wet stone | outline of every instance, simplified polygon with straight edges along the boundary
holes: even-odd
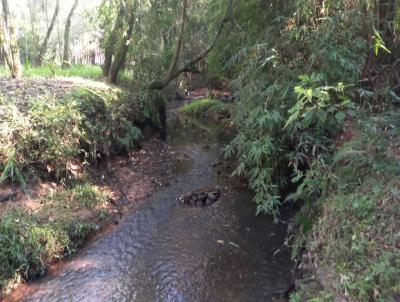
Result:
[[[210,206],[215,203],[215,201],[208,199],[205,201],[205,205],[208,206]]]
[[[213,193],[209,193],[208,195],[208,199],[212,201],[213,202],[215,202],[217,199],[216,195]]]

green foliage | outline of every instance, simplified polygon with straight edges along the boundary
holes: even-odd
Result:
[[[134,34],[130,43],[127,57],[134,62],[131,78],[135,86],[145,87],[155,80],[159,79],[168,71],[175,54],[178,29],[181,18],[183,1],[173,0],[161,2],[154,2],[138,1],[134,15],[141,21],[134,24]],[[187,19],[178,67],[197,56],[212,43],[219,25],[225,14],[228,1],[193,1],[189,3],[187,11]],[[105,48],[110,45],[110,41],[119,45],[127,30],[129,15],[132,9],[125,9],[122,27],[118,29],[116,35],[113,31],[117,22],[121,1],[103,1],[99,7],[95,22],[104,32],[104,38],[101,45]],[[125,1],[128,8],[133,6],[134,1]]]
[[[400,214],[400,206],[399,202],[400,192],[398,177],[400,170],[399,158],[400,150],[399,140],[400,134],[399,114],[396,109],[377,116],[359,116],[361,121],[353,127],[354,136],[350,141],[345,143],[334,155],[330,170],[318,171],[319,175],[326,175],[330,180],[330,185],[323,189],[323,194],[320,201],[302,212],[315,221],[312,233],[303,233],[303,237],[312,253],[318,258],[320,268],[328,273],[336,283],[332,286],[353,301],[395,301],[395,297],[400,289],[398,279],[400,272],[400,263],[398,255],[399,238],[395,235],[399,230],[397,219]],[[323,207],[323,211],[320,217],[311,217]],[[323,298],[323,292],[315,295]]]
[[[16,145],[18,152],[22,158],[26,159],[25,166],[38,165],[46,168],[47,172],[54,173],[58,179],[65,177],[70,165],[81,152],[79,144],[80,138],[83,134],[81,127],[81,123],[83,118],[73,102],[52,103],[48,101],[37,101],[31,107],[28,112],[29,122],[28,129],[20,133],[21,139]],[[68,125],[68,131],[64,128]]]
[[[284,127],[292,127],[291,131],[296,131],[312,127],[314,131],[320,132],[324,132],[329,129],[331,131],[336,128],[341,129],[346,115],[345,112],[356,107],[344,93],[344,86],[341,82],[336,86],[319,86],[321,81],[322,76],[313,74],[310,76],[304,75],[299,77],[300,81],[299,85],[294,88],[294,91],[297,96],[297,102],[289,111],[289,116]],[[335,102],[335,96],[339,100]]]
[[[379,50],[383,50],[384,52],[391,53],[391,52],[385,45],[385,43],[382,37],[382,36],[379,31],[374,28],[373,27],[374,33],[374,42],[375,40],[374,47],[374,52],[375,56],[378,56]]]
[[[100,157],[104,155],[108,156],[121,148],[125,148],[127,150],[135,144],[141,137],[140,129],[134,126],[134,122],[140,121],[143,117],[141,112],[135,110],[135,105],[131,99],[132,96],[124,91],[118,89],[107,92],[91,89],[83,89],[75,91],[72,95],[72,99],[76,99],[79,110],[85,117],[85,121],[82,126],[83,130],[85,134],[82,138],[83,145],[91,161],[95,161]]]
[[[5,162],[5,166],[3,172],[0,177],[0,183],[4,182],[5,180],[10,179],[14,184],[14,182],[18,182],[23,188],[26,188],[26,182],[24,178],[18,165],[18,163],[15,157],[15,151],[10,153],[9,157]]]
[[[328,1],[322,18],[315,13],[320,9],[316,1],[289,1],[285,5],[272,0],[268,13],[260,8],[260,15],[253,16],[255,3],[242,4],[241,11],[250,15],[243,16],[243,23],[253,18],[265,23],[265,29],[261,32],[248,27],[246,36],[247,46],[238,49],[232,55],[227,68],[232,72],[237,71],[237,76],[232,83],[238,92],[236,96],[237,103],[234,120],[238,133],[236,138],[226,150],[227,155],[236,155],[240,163],[234,174],[249,178],[250,187],[256,191],[255,199],[258,205],[258,212],[267,212],[277,215],[279,207],[283,201],[282,194],[284,188],[291,182],[299,185],[304,178],[305,170],[316,162],[322,167],[330,164],[333,147],[333,138],[342,129],[346,115],[354,115],[355,105],[350,101],[352,97],[352,85],[357,82],[366,56],[365,49],[367,41],[360,36],[362,20],[367,22],[368,18],[360,14],[360,9],[365,3],[345,4],[340,1]],[[288,166],[292,171],[292,175],[287,175]],[[318,175],[313,177],[318,183]],[[317,191],[318,187],[309,191]]]
[[[44,55],[42,59],[43,61],[43,65],[48,68],[49,72],[50,71],[52,79],[53,77],[54,79],[56,75],[55,71],[56,69],[55,54],[51,52],[47,51]]]

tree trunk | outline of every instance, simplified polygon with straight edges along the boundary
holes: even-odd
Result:
[[[112,63],[112,59],[114,54],[115,45],[117,42],[118,34],[122,31],[124,23],[124,19],[126,7],[125,2],[126,1],[122,0],[120,2],[120,8],[113,28],[105,44],[105,57],[103,67],[103,76],[106,77],[109,75],[110,69]]]
[[[42,65],[43,59],[44,56],[47,49],[48,43],[51,35],[54,28],[59,11],[59,0],[57,0],[55,10],[49,27],[47,31],[46,36],[40,48],[37,60],[38,65]]]
[[[64,37],[64,42],[63,59],[62,68],[66,68],[66,67],[70,66],[69,57],[70,48],[69,47],[69,40],[70,36],[71,20],[73,15],[78,5],[78,0],[75,0],[71,9],[68,15],[65,28]]]
[[[131,10],[131,14],[128,23],[128,29],[126,33],[123,37],[120,43],[120,45],[109,70],[108,79],[110,83],[115,83],[117,82],[118,74],[120,70],[124,63],[129,47],[129,42],[131,38],[136,17],[137,0],[135,0],[134,8]]]
[[[176,44],[176,49],[173,60],[169,69],[167,76],[168,77],[173,74],[177,67],[181,51],[183,39],[187,17],[187,0],[183,0],[182,17],[181,25]]]
[[[10,70],[13,77],[13,62],[10,49],[9,48],[8,43],[5,38],[4,32],[1,26],[0,27],[0,46],[1,50],[4,55],[4,60],[5,58],[6,63]]]
[[[0,46],[2,45],[5,55],[7,63],[11,72],[12,78],[20,78],[22,75],[22,68],[19,50],[16,36],[15,31],[11,17],[7,0],[2,0],[3,13],[4,17],[4,30],[0,28]]]

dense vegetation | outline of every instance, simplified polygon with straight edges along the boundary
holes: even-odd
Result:
[[[235,97],[233,106],[214,99],[201,100],[182,108],[180,112],[202,116],[215,115],[231,117],[237,135],[224,151],[227,157],[236,157],[239,163],[233,175],[245,177],[254,193],[258,213],[272,214],[278,221],[281,205],[298,203],[303,206],[296,218],[296,234],[291,241],[295,255],[305,250],[311,253],[324,277],[317,278],[325,287],[312,293],[305,287],[292,296],[293,301],[304,300],[305,295],[314,301],[330,300],[339,295],[350,301],[393,301],[400,291],[399,230],[396,219],[400,215],[399,202],[399,114],[400,86],[399,61],[400,49],[399,41],[400,13],[398,0],[335,0],[245,1],[177,0],[163,1],[116,0],[102,1],[88,10],[94,17],[88,25],[102,37],[96,41],[104,56],[101,74],[108,82],[123,84],[129,91],[113,88],[105,94],[91,89],[81,89],[70,94],[62,102],[44,98],[19,105],[18,100],[2,98],[0,102],[0,165],[3,180],[17,181],[23,185],[31,169],[45,171],[60,181],[71,179],[69,164],[77,161],[83,166],[110,155],[114,149],[130,148],[139,137],[138,125],[151,120],[165,128],[165,103],[169,91],[188,89],[188,74],[201,73],[206,85],[229,87]],[[31,18],[32,26],[20,26],[23,36],[17,37],[6,0],[2,0],[3,20],[0,30],[0,45],[11,76],[15,78],[41,75],[46,77],[83,75],[93,79],[101,78],[99,67],[76,67],[69,53],[70,28],[78,1],[66,9],[66,23],[63,47],[51,38],[53,19],[45,30],[37,30],[35,18]],[[0,234],[12,232],[7,219],[1,219]],[[13,269],[26,270],[26,265],[13,261]],[[59,14],[59,1],[54,1],[54,20]],[[35,45],[36,37],[44,39],[42,45]],[[8,259],[10,254],[0,252],[0,258]],[[67,134],[61,130],[68,124],[71,130]],[[55,237],[65,237],[65,233],[55,233]],[[28,47],[29,52],[19,52]],[[73,29],[72,35],[80,36]]]

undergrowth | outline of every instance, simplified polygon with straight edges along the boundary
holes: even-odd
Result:
[[[399,279],[400,271],[399,251],[400,247],[400,229],[398,221],[400,214],[400,143],[400,115],[395,107],[393,111],[377,115],[364,114],[353,126],[354,137],[339,148],[335,154],[331,169],[327,170],[309,172],[309,175],[319,174],[321,178],[330,180],[319,201],[307,205],[298,216],[299,232],[296,243],[298,247],[306,246],[315,257],[325,289],[314,294],[319,301],[331,301],[333,296],[344,296],[349,301],[395,301],[400,289]],[[310,296],[306,287],[294,296],[293,301],[306,294]]]
[[[364,64],[365,52],[368,42],[359,35],[362,23],[354,21],[362,19],[358,4],[348,5],[339,1],[330,3],[332,9],[324,11],[323,16],[315,22],[316,1],[305,1],[298,5],[290,0],[287,5],[275,3],[263,18],[271,20],[261,36],[258,31],[248,38],[255,39],[254,43],[241,49],[231,57],[227,68],[239,71],[232,84],[236,91],[235,98],[236,105],[233,121],[238,131],[237,136],[225,150],[225,155],[238,157],[240,163],[234,174],[246,177],[249,181],[249,186],[256,192],[255,199],[258,206],[258,213],[268,213],[278,217],[280,207],[285,200],[286,188],[292,183],[299,185],[303,177],[303,172],[316,161],[322,162],[331,156],[333,151],[333,140],[344,124],[345,117],[353,115],[356,108],[353,99],[352,85],[357,82]]]

